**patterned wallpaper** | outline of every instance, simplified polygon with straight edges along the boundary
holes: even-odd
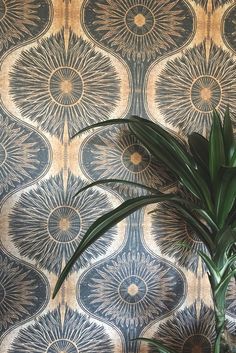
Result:
[[[51,299],[52,291],[59,273],[76,248],[87,228],[95,219],[133,195],[140,195],[143,191],[119,185],[96,186],[74,198],[77,189],[98,178],[124,178],[166,190],[174,187],[174,178],[149,153],[124,126],[97,129],[72,140],[70,138],[76,131],[92,123],[113,118],[123,118],[135,114],[159,123],[183,137],[192,131],[208,133],[213,105],[221,112],[229,103],[232,113],[236,111],[236,1],[227,0],[0,0],[0,61],[1,66],[0,137],[0,204],[1,208],[0,305],[1,353],[128,353],[149,352],[147,345],[130,340],[138,336],[157,337],[180,353],[211,353],[214,337],[213,313],[208,281],[204,266],[195,253],[203,246],[196,235],[168,205],[158,206],[155,213],[148,207],[134,214],[111,230],[87,250],[75,266],[56,299]],[[235,333],[236,307],[235,286],[231,282],[227,298],[227,314],[229,331]],[[178,246],[182,241],[188,242],[193,250]]]

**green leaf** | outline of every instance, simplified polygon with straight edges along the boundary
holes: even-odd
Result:
[[[210,274],[211,278],[211,282],[213,285],[213,287],[216,287],[219,283],[221,279],[220,273],[218,268],[214,262],[208,255],[201,251],[198,251],[199,256],[201,257],[206,265],[207,268]]]
[[[230,162],[230,166],[235,167],[236,167],[236,147],[235,150],[231,158]]]
[[[222,267],[222,272],[223,274],[228,272],[228,271],[232,269],[231,267],[233,266],[236,261],[236,254],[231,255],[227,260],[226,259],[223,269]]]
[[[183,182],[186,186],[195,196],[199,198],[199,192],[198,187],[192,175],[191,170],[186,166],[189,166],[189,160],[187,165],[184,160],[188,159],[187,152],[185,157],[183,157],[182,150],[180,155],[175,148],[175,143],[172,147],[172,140],[169,136],[172,136],[168,133],[168,137],[162,136],[162,128],[161,133],[152,127],[149,122],[143,119],[139,119],[136,117],[136,122],[139,121],[139,124],[130,123],[129,126],[131,130],[143,144],[150,152],[154,156],[158,159],[162,161],[174,174],[178,179]]]
[[[187,224],[191,226],[193,230],[194,230],[200,239],[206,246],[209,252],[212,254],[215,248],[215,244],[214,243],[211,235],[208,229],[203,223],[199,221],[199,219],[192,214],[190,210],[185,208],[184,205],[183,200],[181,204],[174,201],[174,200],[171,202],[176,209],[177,209],[183,219],[184,220],[185,220]]]
[[[217,303],[220,307],[225,307],[225,300],[226,292],[228,288],[229,283],[231,279],[236,273],[236,269],[235,269],[231,271],[223,278],[219,285],[216,289],[214,295],[215,299]]]
[[[223,127],[223,132],[224,144],[226,161],[227,165],[231,165],[231,160],[234,154],[235,150],[235,144],[233,130],[232,123],[230,117],[229,107],[227,106],[224,116]]]
[[[224,267],[226,261],[230,253],[230,250],[236,241],[236,231],[234,230],[230,227],[229,227],[224,230],[220,231],[215,237],[216,251],[213,257],[214,261],[217,265],[220,270]]]
[[[98,180],[93,182],[85,186],[78,191],[74,196],[77,196],[82,192],[90,188],[91,187],[96,186],[101,184],[116,183],[126,184],[128,185],[137,187],[145,189],[150,192],[153,193],[159,193],[159,191],[157,189],[149,187],[145,185],[138,183],[130,181],[117,179],[100,179]]]
[[[217,219],[217,223],[219,227],[223,227],[225,223],[228,218],[230,212],[235,203],[236,193],[236,167],[221,167],[219,171],[219,181],[216,187],[215,206],[216,213]]]
[[[219,230],[219,228],[215,222],[213,218],[213,215],[206,211],[206,210],[199,208],[193,208],[193,211],[197,214],[205,221],[208,226],[212,228],[213,231],[218,232]]]
[[[157,348],[158,350],[158,352],[163,353],[176,353],[176,351],[175,351],[170,348],[169,348],[162,343],[161,341],[154,339],[150,339],[142,337],[140,337],[136,339],[133,340],[140,340],[144,342],[147,342],[148,344],[153,346]]]
[[[130,122],[132,120],[128,119],[112,119],[108,120],[93,124],[86,127],[80,130],[71,137],[71,139],[72,139],[83,133],[95,128],[107,126],[121,124],[126,124]]]
[[[182,144],[170,133],[161,127],[161,126],[150,121],[136,116],[131,116],[132,123],[133,122],[140,123],[133,126],[135,127],[131,126],[134,124],[130,123],[129,122],[129,127],[130,125],[132,131],[136,133],[141,127],[144,128],[150,128],[152,132],[153,131],[154,131],[156,136],[163,142],[169,150],[174,152],[175,153],[179,156],[180,156],[182,161],[189,166],[193,166],[193,161],[192,157],[188,152],[184,144]]]
[[[217,112],[215,110],[213,113],[213,119],[212,124],[209,141],[209,169],[212,182],[215,184],[217,177],[219,168],[223,165],[225,165],[225,153],[224,146],[223,133],[220,118]]]
[[[209,149],[208,151],[209,145],[208,140],[206,139],[201,135],[197,133],[192,133],[192,134],[188,136],[188,140],[191,152],[195,160],[198,167],[201,167],[209,176],[209,168],[208,170],[209,162]]]
[[[98,239],[107,231],[122,220],[137,210],[147,205],[165,201],[175,200],[181,202],[183,201],[175,195],[171,194],[165,194],[159,193],[159,195],[154,195],[142,196],[132,199],[126,201],[116,208],[115,209],[100,217],[90,226],[73,255],[64,268],[57,281],[53,294],[53,298],[55,297],[62,284],[69,273],[74,264],[85,250]]]
[[[187,187],[189,191],[201,200],[205,202],[209,210],[212,211],[213,207],[212,206],[211,193],[206,182],[195,169],[195,164],[192,157],[184,146],[179,144],[179,143],[173,136],[157,125],[146,120],[136,117],[132,117],[133,120],[140,123],[136,124],[129,123],[130,129],[150,152],[154,156],[162,161],[173,173],[177,178],[182,183]]]

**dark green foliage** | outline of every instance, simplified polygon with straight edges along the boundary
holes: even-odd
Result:
[[[121,120],[116,119],[96,124],[85,129],[80,133],[92,128],[113,124],[128,124],[130,130],[149,151],[151,155],[161,161],[173,174],[182,186],[188,190],[199,201],[195,203],[189,202],[184,195],[166,194],[162,193],[158,190],[144,186],[150,193],[146,196],[139,197],[126,201],[114,210],[96,220],[87,231],[75,253],[64,269],[57,282],[53,296],[54,297],[74,264],[85,249],[100,237],[109,229],[136,210],[149,204],[165,201],[172,203],[173,207],[177,208],[183,218],[197,233],[199,237],[206,246],[208,253],[199,253],[207,267],[215,309],[216,329],[216,338],[214,353],[219,353],[225,326],[225,296],[230,279],[236,274],[235,262],[236,258],[235,244],[236,240],[236,224],[235,220],[236,208],[236,144],[233,134],[233,130],[229,110],[227,109],[221,123],[221,118],[217,112],[213,111],[212,124],[209,140],[197,133],[191,134],[188,138],[188,146],[182,143],[178,139],[158,125],[150,121],[134,116],[129,119]],[[162,353],[172,352],[159,341],[145,339]],[[89,187],[99,183],[118,182],[131,183],[126,181],[106,179],[92,183]],[[132,184],[141,187],[140,184]]]

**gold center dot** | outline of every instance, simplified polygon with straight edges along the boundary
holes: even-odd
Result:
[[[69,222],[68,218],[62,218],[59,223],[59,228],[63,231],[67,231],[69,229],[70,225],[70,220]]]
[[[202,100],[207,101],[209,101],[210,100],[212,96],[212,92],[209,88],[205,87],[206,88],[202,88],[200,93]]]
[[[132,296],[135,296],[139,291],[139,289],[137,285],[135,284],[131,284],[128,288],[128,294]]]
[[[67,94],[72,92],[72,84],[70,80],[63,80],[60,84],[60,88],[63,93]]]
[[[145,16],[142,14],[141,13],[137,14],[134,18],[134,21],[135,25],[139,27],[143,27],[145,25],[146,21]]]
[[[137,152],[134,152],[130,157],[131,162],[135,165],[136,165],[140,164],[142,160],[142,156]]]

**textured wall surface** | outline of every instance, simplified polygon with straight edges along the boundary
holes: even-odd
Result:
[[[77,190],[87,183],[100,178],[121,178],[167,189],[173,186],[174,179],[148,152],[124,126],[102,128],[71,140],[71,136],[78,130],[92,123],[114,118],[123,118],[135,114],[159,123],[183,137],[193,131],[208,133],[213,105],[221,112],[229,103],[232,113],[236,112],[236,1],[212,0],[0,0],[0,63],[1,67],[0,136],[0,216],[2,245],[0,252],[0,313],[1,353],[115,353],[148,352],[148,346],[129,340],[138,336],[158,337],[179,352],[190,353],[211,352],[214,337],[212,305],[205,268],[196,255],[196,250],[203,248],[196,235],[169,206],[159,206],[154,214],[149,213],[153,208],[149,207],[134,214],[111,230],[87,250],[76,265],[55,300],[50,299],[59,273],[76,248],[87,228],[97,217],[134,195],[140,195],[143,191],[118,185],[94,188],[74,197]],[[230,284],[227,302],[227,317],[231,332],[235,331],[236,309],[235,285]],[[182,241],[188,242],[193,250],[178,246]]]

